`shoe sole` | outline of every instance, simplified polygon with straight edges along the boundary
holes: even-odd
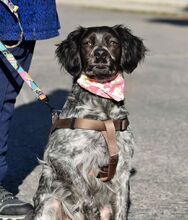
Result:
[[[26,216],[25,215],[19,216],[4,216],[0,215],[0,220],[24,220]]]

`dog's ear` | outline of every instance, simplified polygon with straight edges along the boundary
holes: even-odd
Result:
[[[131,34],[131,31],[127,28],[121,25],[117,25],[111,28],[113,28],[113,29],[118,35],[121,42],[122,49],[121,64],[120,62],[121,68],[121,70],[127,72],[127,73],[131,73],[137,66],[140,61],[145,58],[145,54],[147,50],[143,43],[143,41],[137,37]]]
[[[85,30],[85,28],[81,27],[78,28],[78,29],[70,33],[66,39],[59,44],[57,45],[56,54],[62,67],[64,67],[66,71],[70,73],[73,77],[77,77],[80,73],[82,70],[82,65],[80,55],[80,43],[81,37]]]

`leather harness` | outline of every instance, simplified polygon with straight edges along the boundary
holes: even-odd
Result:
[[[116,136],[116,131],[126,131],[129,124],[129,122],[127,118],[120,120],[103,120],[105,121],[89,119],[74,118],[70,118],[60,119],[58,116],[53,118],[52,125],[51,133],[55,131],[57,129],[63,129],[67,128],[72,129],[80,129],[91,130],[100,131],[105,139],[106,142],[108,147],[109,155],[109,161],[107,166],[101,168],[101,171],[98,173],[97,178],[104,182],[110,181],[114,176],[116,171],[116,169],[118,162],[118,152],[119,150],[117,145]]]

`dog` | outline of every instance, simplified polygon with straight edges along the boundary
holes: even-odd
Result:
[[[118,145],[118,161],[111,177],[106,179],[98,177],[100,172],[105,173],[105,167],[109,169],[109,157],[108,140],[102,132],[97,130],[86,129],[67,127],[60,129],[55,127],[50,136],[44,155],[44,160],[41,162],[43,167],[38,188],[34,197],[34,210],[31,219],[38,220],[126,220],[128,211],[129,189],[129,180],[131,168],[131,160],[134,150],[134,140],[132,132],[128,123],[126,129],[116,131],[114,143]],[[116,80],[117,74],[120,79],[120,84],[124,72],[131,73],[144,58],[147,50],[141,39],[133,35],[129,29],[122,25],[117,25],[111,27],[105,26],[84,28],[80,27],[70,33],[66,39],[57,45],[56,54],[62,67],[73,76],[73,85],[72,90],[59,116],[59,119],[83,119],[103,122],[115,120],[128,120],[128,113],[125,103],[124,97],[113,98],[104,92],[108,97],[101,96],[100,85],[109,85]],[[98,85],[97,89],[97,93],[87,89],[87,85],[88,81]],[[115,129],[112,121],[110,122],[111,130]],[[86,77],[86,87],[82,86]],[[111,134],[108,137],[110,140]]]

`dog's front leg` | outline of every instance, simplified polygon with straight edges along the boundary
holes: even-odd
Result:
[[[82,196],[81,200],[83,201],[81,207],[81,211],[83,214],[85,218],[85,219],[90,220],[100,220],[100,213],[98,207],[96,206],[96,202],[94,197],[89,190],[85,187],[85,188],[86,189],[82,188]],[[80,189],[81,191],[81,188]]]
[[[59,199],[52,191],[51,187],[56,176],[56,173],[52,170],[50,166],[44,165],[43,168],[43,172],[41,176],[39,181],[39,185],[35,195],[33,199],[34,201],[34,210],[32,214],[33,215],[28,216],[25,220],[70,220],[70,219],[66,217],[63,210],[61,201]]]
[[[105,206],[100,210],[101,216],[101,220],[109,220],[113,219],[112,210],[110,206]]]
[[[80,196],[80,200],[81,202],[82,200],[81,211],[84,217],[84,220],[101,220],[100,213],[100,211],[97,205],[97,202],[93,194],[92,195],[92,191],[90,188],[88,184],[85,180],[81,175],[77,175],[77,177],[74,181],[74,185],[75,183],[78,191],[79,191]]]
[[[70,219],[66,217],[63,211],[61,202],[57,199],[55,198],[51,198],[47,200],[45,200],[43,206],[38,211],[36,216],[35,216],[33,220],[70,220]]]
[[[32,220],[70,220],[65,214],[63,210],[62,204],[60,200],[54,194],[50,192],[48,187],[46,178],[45,178],[42,176],[41,176],[39,185],[38,189],[34,198],[34,211],[33,216],[29,219]]]
[[[116,199],[115,216],[115,220],[127,220],[128,216],[129,200],[129,195],[130,191],[129,186],[129,177],[123,177],[121,181],[121,186],[117,194]]]

